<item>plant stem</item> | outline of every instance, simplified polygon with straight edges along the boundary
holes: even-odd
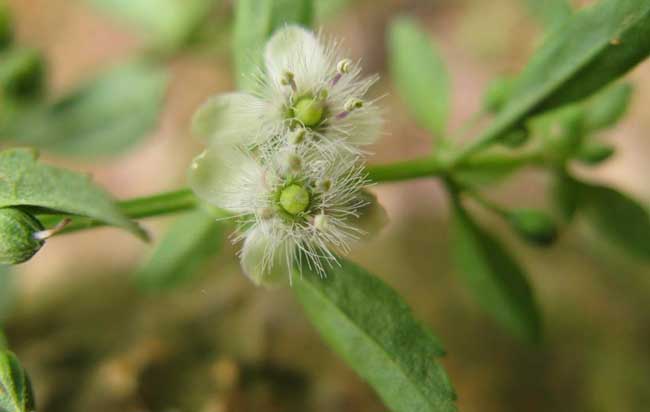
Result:
[[[454,165],[452,169],[435,157],[427,157],[381,165],[372,165],[367,167],[368,178],[376,183],[391,182],[423,178],[445,177],[452,172],[465,169],[478,170],[504,166],[514,168],[523,167],[528,165],[541,163],[543,159],[539,152],[529,152],[516,155],[504,154],[486,154],[465,159]],[[185,188],[170,192],[126,200],[117,204],[126,217],[133,219],[139,219],[172,214],[193,209],[199,205],[199,201],[190,189]],[[89,218],[79,217],[73,217],[72,222],[58,233],[63,234],[96,227],[103,226],[103,223]],[[54,226],[67,216],[55,215],[48,215],[39,217],[45,228]]]

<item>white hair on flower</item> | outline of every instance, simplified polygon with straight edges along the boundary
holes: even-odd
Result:
[[[361,189],[369,184],[359,157],[336,151],[336,146],[324,144],[318,151],[304,145],[287,145],[280,148],[276,145],[260,145],[255,151],[247,152],[233,146],[214,146],[195,159],[190,170],[190,183],[197,194],[210,203],[231,212],[237,217],[238,227],[234,241],[244,241],[240,256],[245,273],[257,283],[268,283],[275,277],[290,275],[295,267],[300,271],[303,265],[324,276],[327,267],[337,263],[336,253],[348,254],[352,243],[366,232],[357,225],[362,210],[371,203]],[[329,154],[323,157],[323,152],[328,150]]]
[[[264,53],[264,68],[259,68],[257,73],[250,73],[256,78],[258,87],[251,93],[240,92],[224,94],[212,98],[199,110],[194,120],[194,129],[197,134],[216,144],[239,144],[254,146],[289,134],[296,129],[304,130],[302,144],[324,140],[342,145],[346,151],[357,152],[364,146],[373,143],[379,138],[382,123],[381,114],[374,100],[363,100],[369,89],[378,80],[377,76],[362,79],[360,64],[342,56],[338,42],[324,38],[298,26],[288,25],[274,33],[266,45]]]

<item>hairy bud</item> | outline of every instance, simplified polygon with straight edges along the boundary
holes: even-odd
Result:
[[[0,264],[17,264],[22,263],[28,260],[38,252],[44,244],[44,240],[40,238],[36,235],[44,229],[40,222],[31,215],[18,209],[12,208],[2,208],[0,211]]]

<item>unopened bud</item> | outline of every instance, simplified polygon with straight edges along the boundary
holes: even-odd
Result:
[[[44,240],[36,235],[44,230],[41,223],[33,216],[16,208],[0,208],[0,264],[19,264],[28,260],[38,252],[44,244]]]
[[[324,179],[320,181],[319,181],[317,185],[317,189],[322,192],[326,192],[330,190],[331,189],[333,184],[331,180],[329,179]]]
[[[533,244],[540,246],[549,246],[557,239],[557,228],[555,222],[547,215],[540,211],[532,209],[518,209],[508,212],[507,219],[513,229],[525,240]]]
[[[29,49],[17,49],[7,52],[2,59],[2,65],[0,65],[0,88],[5,96],[17,99],[21,99],[38,97],[43,90],[45,77],[45,63],[41,54],[37,51]]]
[[[597,143],[594,143],[583,146],[579,151],[576,158],[582,162],[588,165],[593,166],[597,165],[607,160],[614,155],[615,149],[611,146]]]

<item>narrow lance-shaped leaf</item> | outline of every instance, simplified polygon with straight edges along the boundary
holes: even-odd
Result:
[[[549,36],[520,76],[509,103],[492,124],[479,138],[470,152],[476,152],[521,122],[529,115],[561,106],[587,97],[633,68],[650,54],[650,2],[634,0],[602,0],[595,5],[587,7],[576,13],[560,28]]]
[[[254,77],[262,63],[262,51],[267,39],[274,30],[288,23],[296,23],[308,27],[312,25],[314,9],[313,0],[238,0],[235,5],[235,22],[233,38],[233,49],[237,83],[239,88],[250,90],[256,85]]]
[[[585,104],[585,128],[590,131],[596,131],[606,129],[613,126],[621,120],[629,108],[633,92],[633,87],[628,83],[619,83],[609,87],[596,95]]]
[[[105,191],[93,184],[88,176],[50,166],[37,162],[37,154],[34,150],[20,149],[13,149],[0,152],[0,208],[14,206],[32,207],[41,210],[89,217],[107,224],[124,228],[145,239],[146,235],[141,228],[124,216]]]
[[[332,268],[324,279],[308,272],[295,282],[294,289],[309,318],[329,345],[344,358],[349,365],[362,377],[371,384],[392,412],[434,412],[455,411],[455,394],[442,367],[435,359],[444,353],[438,340],[418,322],[414,319],[410,310],[397,294],[380,280],[359,267],[345,260],[340,260],[341,266]]]
[[[113,68],[50,105],[16,113],[4,130],[0,130],[0,136],[6,139],[11,139],[21,144],[29,144],[49,151],[66,155],[83,156],[98,156],[120,154],[142,140],[157,124],[168,82],[167,73],[159,66],[142,62],[138,62]]]
[[[133,25],[135,29],[143,33],[152,44],[168,49],[180,46],[187,41],[193,32],[206,17],[211,8],[215,6],[216,0],[87,0],[92,4]]]
[[[214,216],[204,210],[198,209],[179,217],[166,232],[151,256],[146,262],[136,273],[136,281],[146,290],[161,290],[170,289],[188,281],[195,275],[206,259],[217,254],[221,246],[224,235],[222,225]]]
[[[450,103],[450,85],[449,75],[442,59],[427,33],[418,28],[414,22],[407,18],[397,18],[390,26],[388,39],[390,68],[393,79],[400,94],[420,125],[432,133],[438,135],[444,134],[449,113]]]
[[[26,372],[22,367],[14,354],[6,350],[0,351],[0,412],[35,412],[35,407],[34,396],[30,380]]]
[[[606,237],[622,249],[635,256],[650,260],[650,215],[645,207],[630,197],[612,188],[596,185],[582,184],[580,195],[582,210],[599,231]]]
[[[522,268],[518,264],[506,251],[497,239],[484,231],[475,223],[457,199],[455,199],[453,222],[453,253],[456,264],[467,285],[481,306],[514,335],[526,341],[533,342],[539,340],[541,332],[540,314],[530,286]]]

